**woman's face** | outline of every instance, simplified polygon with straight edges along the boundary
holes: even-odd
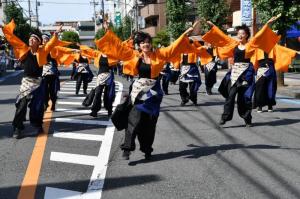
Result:
[[[245,30],[241,29],[239,31],[238,29],[237,38],[241,41],[239,42],[243,42],[247,41],[248,34],[247,34]]]
[[[29,39],[29,46],[32,47],[38,47],[40,43],[35,37],[31,36]]]
[[[151,51],[152,47],[152,46],[149,39],[146,39],[140,43],[139,46],[143,53],[144,51],[146,53]]]

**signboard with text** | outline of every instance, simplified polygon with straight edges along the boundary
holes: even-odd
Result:
[[[251,26],[252,22],[252,1],[250,0],[241,0],[241,20],[242,24],[246,24],[247,26]]]

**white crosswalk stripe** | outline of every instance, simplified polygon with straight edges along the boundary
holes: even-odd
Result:
[[[90,180],[87,191],[83,193],[71,190],[68,190],[51,187],[46,187],[44,199],[63,198],[81,199],[83,198],[88,199],[101,198],[107,167],[111,147],[115,128],[110,120],[88,119],[78,119],[63,117],[58,117],[53,119],[54,122],[73,124],[95,125],[100,127],[105,126],[106,128],[103,135],[70,132],[54,132],[53,137],[60,139],[80,140],[89,142],[93,141],[102,142],[97,156],[93,156],[52,151],[50,155],[50,160],[56,162],[60,162],[68,164],[86,165],[94,167]],[[78,109],[78,106],[82,106],[82,101],[86,96],[75,96],[75,82],[68,82],[63,85],[59,94],[60,95],[57,104],[61,106],[65,106],[68,105],[68,108],[60,107],[56,108],[56,112],[65,113],[70,113],[87,114],[91,112],[90,108],[82,109]],[[120,82],[116,82],[116,96],[114,104],[113,102],[113,107],[120,103],[122,94],[123,86]],[[97,113],[100,115],[106,115],[108,111],[102,110]],[[94,78],[93,82],[89,84],[89,86],[94,85],[96,79]]]

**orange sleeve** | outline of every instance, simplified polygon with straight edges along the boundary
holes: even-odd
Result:
[[[73,43],[71,42],[59,40],[56,41],[56,46],[64,46],[62,47],[70,45]]]
[[[14,30],[16,25],[15,24],[13,19],[12,21],[4,26],[3,29],[2,29],[5,36],[5,37],[10,44],[13,48],[14,54],[16,58],[22,60],[27,53],[30,49],[25,43],[16,36],[14,34]]]
[[[63,43],[59,42],[58,38],[54,33],[54,37],[53,35],[52,38],[43,46],[44,48],[45,53],[47,54],[56,46],[58,46],[56,45],[60,43],[61,44]]]
[[[213,26],[210,31],[209,31],[201,38],[206,42],[213,44],[211,45],[217,47],[217,56],[222,60],[223,60],[229,57],[233,57],[234,52],[234,48],[238,45],[238,41],[228,36],[219,29],[218,27],[214,26]]]
[[[190,44],[189,39],[186,35],[187,34],[182,34],[181,36],[170,45],[168,47],[162,48],[157,49],[156,52],[157,56],[161,59],[166,60],[166,61],[172,57],[182,53],[191,53],[195,52],[191,48],[192,45]]]
[[[265,25],[260,31],[256,33],[254,37],[250,39],[250,40],[246,45],[246,57],[250,57],[256,47],[257,48],[262,49],[264,52],[269,53],[275,45],[276,45],[280,38],[280,36],[276,35],[277,34],[273,32],[271,28],[268,27],[268,25]]]
[[[234,44],[235,46],[238,45],[238,41],[228,36],[220,30],[217,26],[213,26],[206,34],[202,36],[202,38],[204,41],[209,43],[213,45],[214,46],[219,47],[223,47]]]
[[[275,70],[277,71],[288,72],[288,68],[291,63],[292,63],[292,59],[296,56],[297,51],[291,49],[278,45],[277,44],[274,48],[275,58],[274,63],[275,61]]]
[[[134,58],[135,54],[133,49],[130,48],[126,45],[121,43],[123,42],[110,30],[108,30],[103,37],[98,40],[95,41],[96,45],[100,50],[102,52],[105,54],[109,57],[113,59],[125,61],[127,61]]]
[[[207,51],[207,49],[203,47],[198,47],[200,48],[196,48],[198,49],[198,53],[196,54],[200,57],[200,61],[201,65],[203,65],[207,64],[212,61],[213,58],[212,57]]]
[[[127,45],[129,48],[134,49],[134,43],[133,39],[128,39],[124,41],[123,40],[122,44]]]

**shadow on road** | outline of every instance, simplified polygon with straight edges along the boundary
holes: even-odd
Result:
[[[124,187],[139,185],[139,186],[144,184],[161,181],[162,180],[160,176],[156,175],[140,175],[138,176],[123,177],[113,178],[106,178],[105,181],[104,188],[104,192],[107,190],[112,190]],[[37,186],[35,198],[44,198],[44,195],[46,187],[65,189],[73,191],[77,191],[81,192],[83,188],[87,189],[89,182],[89,180],[79,180],[75,181],[70,181],[54,183],[48,183],[40,184]],[[11,186],[7,187],[0,187],[0,198],[3,199],[8,199],[17,198],[20,188],[19,186]],[[36,187],[32,186],[25,186],[27,187],[23,187],[30,192]]]

